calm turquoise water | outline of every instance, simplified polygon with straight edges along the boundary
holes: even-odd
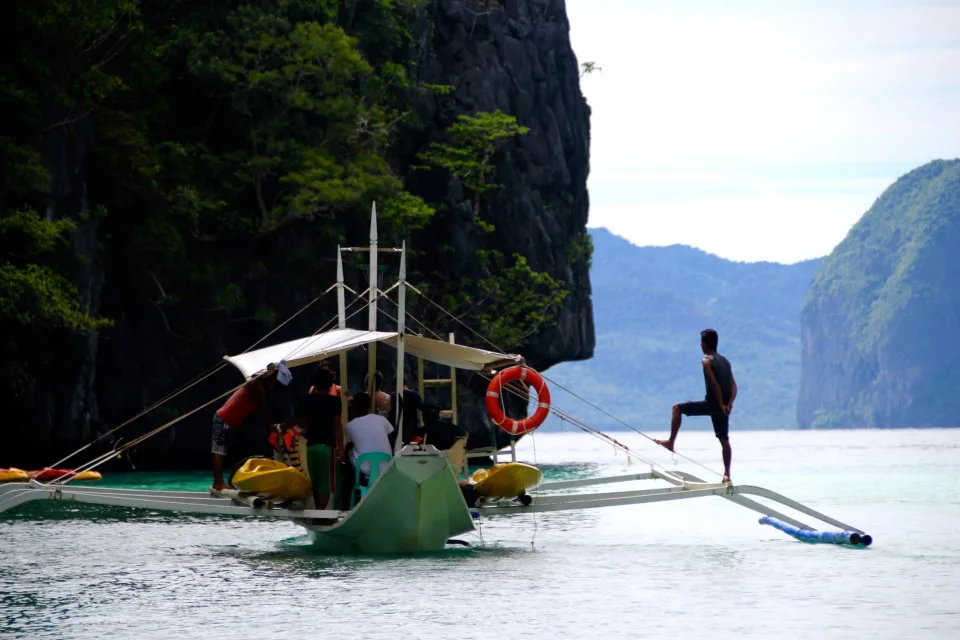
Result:
[[[757,514],[718,498],[485,520],[481,535],[463,536],[479,547],[418,557],[333,557],[314,554],[297,525],[111,509],[81,512],[62,505],[37,506],[0,519],[0,637],[7,638],[433,638],[758,638],[960,638],[960,430],[841,431],[837,432],[750,432],[734,434],[734,480],[776,490],[871,533],[876,540],[869,550],[804,544],[757,523]],[[596,439],[577,433],[542,434],[522,445],[521,459],[541,463],[551,478],[602,475],[644,470]],[[718,469],[719,449],[711,433],[689,431],[680,435],[681,452]],[[160,484],[202,489],[208,485],[206,475],[135,474],[108,479],[114,484]],[[637,435],[615,434],[622,442],[670,466],[672,460]]]

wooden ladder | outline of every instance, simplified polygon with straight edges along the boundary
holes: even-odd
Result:
[[[418,391],[422,399],[426,401],[425,392],[426,388],[441,387],[449,387],[451,400],[449,409],[444,409],[440,411],[440,417],[449,419],[455,424],[457,424],[457,390],[456,373],[457,371],[455,367],[449,367],[449,377],[445,378],[424,378],[424,363],[423,358],[418,358]],[[455,337],[454,333],[449,333],[448,340],[450,344],[455,344]],[[422,425],[422,416],[419,423]]]

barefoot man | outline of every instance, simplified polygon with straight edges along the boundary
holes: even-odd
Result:
[[[673,452],[675,443],[683,416],[710,416],[716,437],[720,440],[724,467],[723,482],[730,483],[731,449],[728,437],[729,419],[737,393],[737,387],[730,362],[717,351],[718,343],[718,333],[712,329],[707,329],[701,332],[701,348],[705,356],[702,360],[703,371],[707,397],[702,401],[691,401],[674,405],[672,409],[671,432],[669,439],[654,441]]]

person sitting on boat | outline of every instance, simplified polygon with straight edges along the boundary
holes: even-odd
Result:
[[[425,438],[424,443],[433,445],[439,450],[444,451],[451,448],[459,438],[467,436],[466,431],[449,420],[440,418],[440,408],[430,402],[421,406],[421,411],[424,421],[423,433]]]
[[[227,487],[223,479],[223,462],[228,453],[228,436],[231,430],[239,428],[253,411],[259,409],[267,425],[272,424],[266,408],[266,393],[276,385],[278,370],[277,365],[271,363],[264,374],[248,381],[233,393],[227,401],[215,413],[212,426],[212,442],[211,446],[213,473],[213,489],[218,491]]]
[[[343,457],[344,446],[342,441],[341,416],[341,406],[339,397],[328,392],[333,387],[334,375],[332,370],[321,368],[315,374],[311,392],[301,399],[293,416],[280,425],[281,431],[296,426],[304,428],[307,441],[307,464],[312,486],[316,509],[324,509],[328,504],[331,494],[335,493],[336,482],[335,461]]]
[[[374,374],[373,386],[375,401],[375,410],[376,414],[386,418],[391,415],[391,396],[382,390],[383,378],[381,372],[377,371]],[[363,384],[365,390],[370,390],[370,385],[369,376],[365,376]]]
[[[410,389],[405,382],[399,402],[399,407],[401,412],[403,428],[402,432],[405,444],[410,443],[417,436],[424,436],[419,424],[418,413],[423,402],[420,395],[417,391]],[[388,420],[395,423],[395,414],[391,410],[391,414],[387,416]],[[395,401],[395,394],[391,394],[391,407]]]
[[[394,427],[387,419],[380,415],[369,413],[370,397],[365,391],[354,396],[351,401],[354,418],[347,423],[345,429],[347,442],[352,443],[352,450],[350,454],[351,463],[356,467],[356,461],[359,456],[367,453],[378,452],[392,455],[392,450],[389,435],[394,432]],[[360,469],[361,475],[370,475],[369,463],[365,461]]]
[[[737,386],[730,362],[718,352],[718,333],[713,329],[706,329],[701,332],[701,348],[705,356],[702,360],[703,372],[707,396],[701,401],[690,401],[674,405],[672,409],[671,434],[667,440],[654,440],[672,452],[682,419],[682,415],[693,416],[710,416],[712,421],[715,434],[721,445],[724,468],[723,482],[729,483],[732,453],[728,437],[729,425],[729,416],[733,409],[733,404],[737,394]]]
[[[331,372],[333,376],[333,380],[335,381],[337,377],[337,373],[331,360],[327,359],[320,362],[317,371],[323,370],[327,370]],[[332,384],[327,393],[333,396],[339,396],[342,388],[336,384]],[[309,389],[309,393],[316,393],[316,386],[314,383]]]

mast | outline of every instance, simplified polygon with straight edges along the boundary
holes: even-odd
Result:
[[[405,303],[406,293],[406,267],[405,240],[401,246],[401,251],[399,273],[397,337],[396,400],[396,418],[395,422],[397,433],[395,443],[395,456],[401,450],[404,440],[402,414],[402,403],[404,376],[405,371],[404,364]]]
[[[338,329],[346,329],[344,282],[342,259],[342,250],[339,244],[337,250],[337,292],[338,314]]]
[[[378,264],[377,258],[378,237],[376,215],[376,206],[374,201],[372,207],[370,229],[369,276],[370,281],[368,301],[368,329],[372,332],[376,331],[377,319],[377,299],[379,291],[379,281],[377,272]],[[370,411],[375,413],[376,401],[374,389],[375,375],[377,369],[376,342],[369,344],[368,355],[368,382],[366,390],[370,396]]]
[[[345,427],[348,420],[348,386],[347,355],[346,351],[340,351],[339,356],[341,419],[340,443],[345,443]],[[346,329],[345,300],[345,288],[342,259],[342,251],[338,244],[337,257],[337,291],[338,313],[338,329]]]

